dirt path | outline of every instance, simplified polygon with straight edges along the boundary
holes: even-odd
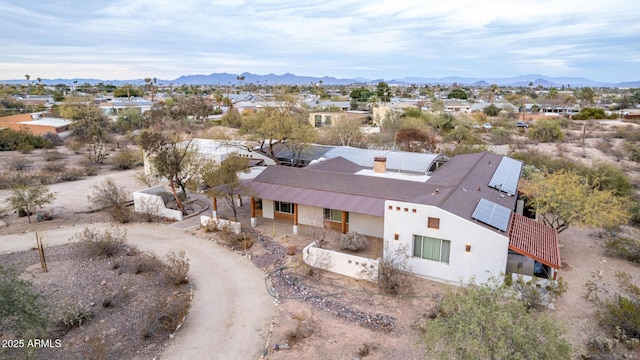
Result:
[[[162,359],[258,359],[264,347],[273,309],[272,299],[266,292],[263,273],[255,268],[249,261],[214,243],[188,234],[178,229],[163,225],[141,224],[130,224],[123,227],[127,232],[129,242],[144,251],[149,251],[161,256],[172,249],[184,249],[191,265],[190,278],[194,288],[194,296],[191,310],[185,323],[173,340],[169,341]],[[25,250],[33,247],[35,242],[33,232],[0,236],[0,253]],[[72,235],[82,230],[84,226],[74,226],[49,230],[43,233],[46,246],[64,245]],[[114,226],[112,224],[90,224],[91,228],[102,229]]]

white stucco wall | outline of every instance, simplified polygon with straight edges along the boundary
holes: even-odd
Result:
[[[358,233],[364,235],[381,238],[384,234],[384,220],[383,218],[370,215],[354,213],[349,213],[349,231]]]
[[[164,202],[161,197],[155,194],[168,191],[162,186],[154,187],[134,192],[133,194],[134,206],[134,211],[140,213],[147,213],[169,219],[173,219],[179,221],[183,221],[183,215],[181,211],[166,208]]]
[[[378,282],[378,277],[379,261],[376,259],[371,259],[325,249],[318,248],[314,242],[304,248],[303,253],[303,259],[308,265],[354,278],[374,282]]]
[[[408,264],[412,273],[438,281],[456,284],[462,281],[466,282],[473,278],[478,283],[484,283],[492,276],[496,277],[505,272],[508,253],[508,237],[490,229],[432,206],[423,205],[392,201],[386,201],[385,206],[384,229],[385,255],[405,245],[409,256]],[[422,235],[451,241],[449,264],[413,257],[413,235]],[[439,229],[428,229],[427,224],[428,217],[440,218],[440,224]],[[471,244],[471,252],[466,252],[466,244]],[[394,233],[399,233],[399,240],[394,240]],[[400,211],[395,210],[397,206],[401,207]],[[403,211],[406,206],[408,212]]]
[[[272,200],[262,199],[262,216],[263,218],[274,219],[274,201]]]
[[[298,213],[299,211],[298,218],[299,224],[301,224],[319,227],[323,227],[323,222],[324,212],[323,208],[316,207],[305,205],[298,205]]]

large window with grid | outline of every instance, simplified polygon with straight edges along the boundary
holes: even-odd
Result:
[[[342,222],[342,211],[338,210],[328,209],[324,209],[324,219],[327,220],[334,222]],[[349,223],[349,214],[347,211],[346,216],[346,223]]]
[[[444,263],[449,263],[451,241],[447,240],[417,235],[413,235],[413,256],[425,259],[437,261]]]
[[[294,210],[294,207],[292,203],[275,201],[274,203],[275,205],[275,211],[278,212],[282,213],[293,214]]]

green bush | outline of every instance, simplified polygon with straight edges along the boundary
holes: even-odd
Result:
[[[58,311],[56,325],[58,326],[59,330],[65,333],[75,327],[79,327],[88,320],[93,317],[93,313],[85,306],[79,305],[70,305],[66,304]]]
[[[605,113],[604,109],[598,108],[583,108],[578,114],[574,115],[573,114],[573,119],[577,120],[596,119],[606,119],[607,117]]]
[[[114,155],[110,156],[110,161],[116,169],[122,170],[126,170],[131,169],[142,164],[142,156],[141,152],[133,150],[127,147],[126,147]]]
[[[563,140],[565,136],[559,121],[551,120],[540,120],[529,130],[528,135],[530,139],[540,142],[558,142]]]
[[[26,150],[30,151],[36,148],[53,148],[53,143],[43,137],[34,135],[24,130],[18,131],[8,129],[4,129],[0,131],[0,151],[16,151],[14,150],[22,151]]]
[[[0,264],[0,330],[4,333],[12,333],[18,336],[23,336],[28,334],[35,335],[42,335],[46,332],[48,321],[43,311],[46,308],[44,304],[44,297],[35,291],[32,283],[27,280],[22,279],[16,269],[12,267],[6,267]]]

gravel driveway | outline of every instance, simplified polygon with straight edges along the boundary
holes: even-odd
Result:
[[[215,243],[192,235],[174,227],[152,224],[128,224],[121,227],[127,230],[128,242],[145,251],[152,252],[162,257],[171,249],[184,249],[190,261],[190,279],[194,289],[194,295],[190,312],[185,323],[174,339],[169,340],[162,359],[258,359],[264,349],[273,311],[273,303],[265,288],[265,274],[253,266],[250,261]],[[111,176],[120,184],[133,191],[139,188],[132,179],[133,171],[114,173],[74,182],[51,185],[50,190],[58,192],[58,197],[52,205],[56,212],[86,211],[89,207],[86,196],[92,192],[91,185],[99,183],[107,176]],[[87,224],[53,229],[39,233],[44,236],[45,246],[53,246],[67,243],[69,238],[87,226],[101,230],[115,225],[111,224]],[[34,233],[27,232],[0,236],[0,253],[26,250],[35,246]]]

